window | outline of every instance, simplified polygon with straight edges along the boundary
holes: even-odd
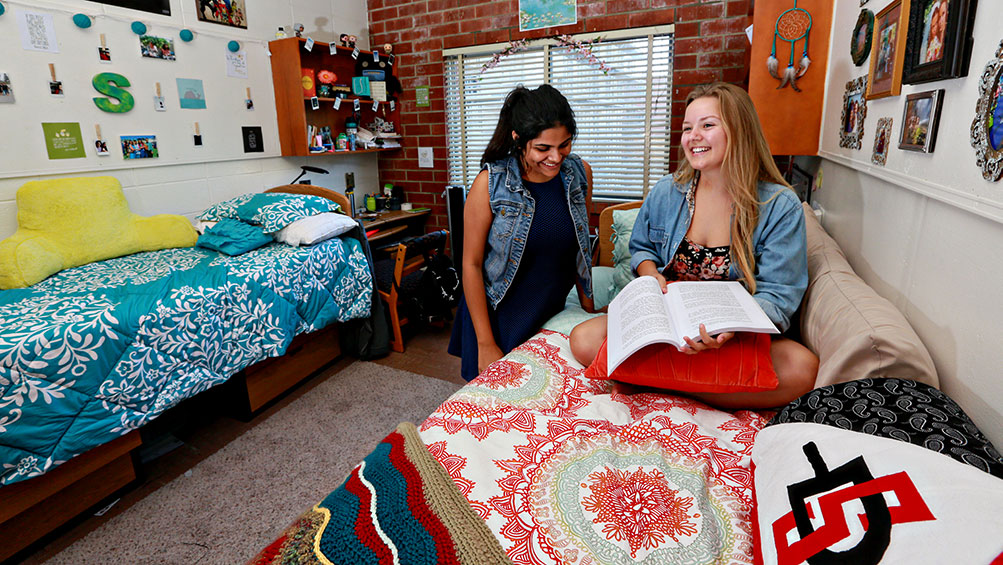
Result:
[[[607,74],[555,42],[533,42],[528,49],[509,55],[482,73],[481,68],[506,45],[482,46],[445,51],[448,146],[450,184],[469,187],[479,170],[479,160],[494,130],[505,95],[519,84],[533,88],[545,83],[551,84],[566,96],[575,112],[578,131],[573,150],[593,166],[593,199],[640,199],[656,181],[670,171],[670,102],[673,49],[671,26],[603,33],[603,40],[593,47],[593,53],[612,69]],[[595,35],[577,36],[580,41],[590,41]]]

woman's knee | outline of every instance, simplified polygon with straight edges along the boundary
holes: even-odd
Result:
[[[595,358],[602,343],[606,336],[606,316],[601,316],[586,321],[574,327],[569,337],[572,354],[579,363],[586,366],[590,365]]]
[[[802,344],[786,339],[779,347],[774,349],[774,367],[782,387],[787,388],[794,398],[808,392],[814,388],[819,366],[819,358]]]

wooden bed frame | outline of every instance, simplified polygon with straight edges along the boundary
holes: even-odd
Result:
[[[131,452],[142,444],[137,430],[78,456],[41,476],[0,488],[0,562],[10,558],[62,525],[134,482],[138,475]],[[262,407],[303,380],[341,357],[337,323],[318,331],[295,337],[282,357],[264,359],[234,375],[220,387],[227,387],[237,409],[236,417],[247,420]],[[349,200],[339,193],[317,186],[296,184],[280,186],[264,191],[317,195],[335,201],[346,211],[350,210]]]

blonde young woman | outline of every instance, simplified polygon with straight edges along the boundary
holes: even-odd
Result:
[[[782,333],[789,329],[808,283],[804,218],[800,202],[775,165],[752,102],[745,90],[730,84],[716,83],[696,88],[687,98],[681,143],[685,158],[674,175],[659,180],[640,209],[630,239],[631,265],[638,276],[656,277],[664,292],[667,282],[678,280],[740,280]],[[792,339],[778,337],[771,343],[771,355],[780,385],[775,390],[751,393],[713,393],[691,394],[710,404],[724,408],[766,408],[784,405],[813,388],[819,360],[810,350]],[[579,363],[590,365],[607,334],[605,315],[580,324],[571,332],[571,349]],[[682,352],[695,355],[720,347],[735,335],[729,332],[710,336],[702,324],[699,336],[687,336]]]

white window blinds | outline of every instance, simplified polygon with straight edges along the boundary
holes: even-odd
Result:
[[[670,101],[673,36],[666,28],[640,30],[626,30],[615,37],[608,33],[601,42],[593,46],[593,53],[611,68],[608,74],[556,43],[539,44],[501,59],[498,64],[481,73],[482,66],[506,45],[454,50],[445,52],[445,78],[450,184],[469,187],[479,170],[479,160],[497,123],[498,115],[506,94],[520,83],[530,89],[548,82],[566,96],[575,112],[578,133],[572,150],[591,164],[594,175],[593,199],[639,199],[660,178],[669,172]],[[578,40],[587,41],[595,37],[579,36]]]

